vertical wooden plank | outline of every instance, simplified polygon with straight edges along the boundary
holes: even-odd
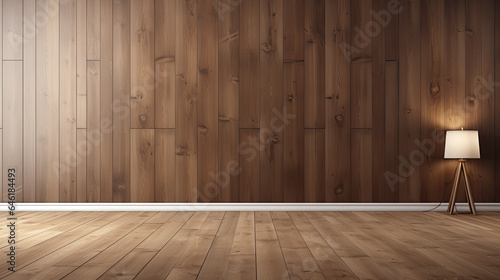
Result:
[[[400,15],[399,20],[400,29],[399,36],[399,151],[401,156],[411,164],[411,170],[408,175],[403,178],[399,185],[399,193],[401,202],[416,202],[420,201],[421,195],[420,172],[420,166],[424,159],[415,140],[420,139],[420,30],[420,1],[413,1],[405,0],[400,2],[404,8]]]
[[[2,130],[4,130],[0,128],[0,157],[2,160],[0,160],[0,169],[1,167],[3,171],[3,164],[2,166],[3,161],[3,135]],[[0,196],[0,202],[4,202],[3,187],[4,183],[3,178],[3,172],[0,172],[0,190],[2,190],[2,194]]]
[[[352,59],[351,66],[351,128],[372,128],[372,77],[373,73],[372,66],[372,37],[366,33],[366,28],[372,20],[370,12],[372,9],[372,0],[365,1],[355,0],[351,2],[351,33],[350,44],[351,50],[350,54]]]
[[[372,77],[373,73],[372,68],[372,59],[361,58],[352,61],[351,66],[351,128],[372,128],[372,117],[373,119],[372,110]]]
[[[372,0],[351,0],[351,21],[350,54],[351,58],[353,62],[360,58],[372,58],[372,40],[375,34],[375,30],[369,29],[372,27],[369,23],[372,21],[371,12],[373,8]]]
[[[0,0],[0,36],[3,41],[3,0]],[[0,128],[2,128],[3,122],[3,91],[0,91],[0,124]],[[4,43],[0,44],[0,57],[3,62],[3,44]],[[1,67],[0,72],[0,84],[4,84],[2,82],[3,75],[2,73],[3,67]],[[2,89],[2,86],[0,86],[0,90]],[[2,183],[0,183],[0,188],[2,185]]]
[[[351,144],[351,180],[352,184],[351,193],[351,202],[372,202],[372,134],[372,130],[364,129],[353,129],[351,137],[352,141]]]
[[[385,17],[379,17],[384,20],[385,28],[385,59],[388,61],[397,61],[399,56],[399,21],[398,19],[400,12],[405,8],[400,5],[399,0],[385,0],[386,8],[387,9],[383,9],[389,13],[385,13]],[[382,15],[381,11],[378,15]]]
[[[218,51],[219,75],[218,79],[219,83],[218,110],[219,120],[219,171],[224,176],[219,176],[218,184],[220,189],[220,193],[219,200],[225,202],[238,201],[239,195],[239,161],[238,149],[239,141],[238,121],[239,67],[238,59],[239,41],[239,9],[232,8],[221,15],[219,26],[219,47]]]
[[[18,0],[3,0],[3,11],[5,11],[2,18],[3,22],[2,26],[3,30],[2,34],[3,36],[3,60],[23,60],[23,2]]]
[[[100,114],[101,110],[100,106],[101,102],[100,81],[101,77],[100,72],[100,61],[87,61],[87,97],[88,101],[87,124],[87,202],[100,202],[100,192],[101,166],[100,162],[101,142],[101,130],[100,123],[101,119]]]
[[[444,90],[445,98],[445,130],[456,130],[465,126],[465,66],[465,1],[461,0],[457,1],[445,0],[445,81],[446,81]],[[446,197],[449,197],[454,179],[454,175],[457,165],[457,160],[445,160],[445,181],[447,192]],[[462,183],[460,189],[465,185]]]
[[[155,92],[154,103],[155,107],[154,112],[155,128],[175,128],[175,59],[176,15],[176,0],[155,0],[155,24],[154,28],[155,54]]]
[[[50,4],[48,0],[38,0],[36,3],[36,11],[37,17],[47,17],[46,25],[37,26],[36,47],[36,134],[37,141],[36,152],[36,202],[59,202],[59,170],[57,167],[59,163],[59,70],[59,6],[53,4],[50,17],[46,11],[46,6]]]
[[[76,144],[76,112],[77,114],[76,101],[77,96],[76,87],[77,80],[76,73],[76,38],[77,34],[76,21],[76,1],[72,0],[60,5],[60,55],[59,59],[60,75],[59,79],[60,95],[60,195],[60,202],[76,202],[76,171],[77,163]]]
[[[380,14],[387,10],[385,6],[385,0],[373,0],[372,3],[373,12],[371,14],[371,22],[379,27],[379,34],[375,33],[372,42],[372,51],[373,55],[372,66],[373,75],[372,82],[372,141],[372,157],[373,161],[372,166],[372,176],[373,180],[372,185],[372,202],[383,202],[385,199],[385,181],[384,177],[385,167],[385,99],[386,92],[385,83],[385,37],[386,35],[384,25],[385,23],[380,21]]]
[[[325,130],[321,129],[305,129],[304,143],[305,145],[304,178],[305,186],[305,202],[323,202],[329,197],[325,197],[325,159],[327,156],[325,153]]]
[[[87,34],[86,43],[87,60],[100,60],[101,50],[100,46],[101,34],[101,0],[87,0],[87,5],[86,9],[87,13],[87,25],[86,30]]]
[[[227,192],[227,187],[228,181],[218,182],[217,177],[219,171],[222,170],[219,166],[219,152],[218,148],[219,140],[219,132],[218,115],[224,114],[218,108],[220,101],[219,96],[225,94],[221,90],[226,87],[225,80],[221,77],[228,74],[227,67],[220,70],[219,76],[219,52],[224,56],[230,56],[217,49],[222,38],[219,35],[219,21],[217,15],[217,10],[218,4],[217,0],[199,2],[198,33],[198,109],[197,115],[198,119],[198,201],[205,202],[218,201],[221,194]],[[209,192],[214,184],[219,186],[218,193]],[[226,22],[233,12],[224,14]],[[224,184],[225,190],[220,189],[219,183]],[[230,149],[230,145],[223,148]],[[221,32],[225,32],[221,26]],[[231,50],[226,47],[225,51]],[[221,89],[219,94],[219,90],[218,83]],[[227,120],[234,122],[235,118],[231,120]],[[230,99],[230,95],[225,96]],[[229,40],[229,36],[225,39]]]
[[[325,4],[325,0],[312,0],[310,1],[305,1],[305,25],[304,29],[305,51],[304,57],[305,69],[305,97],[304,101],[305,111],[305,128],[325,128],[325,108],[324,104],[325,90]]]
[[[101,52],[101,67],[100,71],[101,79],[100,91],[101,95],[100,113],[101,119],[101,141],[100,162],[101,166],[100,191],[100,202],[113,202],[112,187],[113,183],[112,164],[113,139],[112,135],[113,125],[113,41],[113,23],[112,0],[101,0],[101,32],[100,44]]]
[[[76,194],[76,202],[87,202],[87,129],[77,129],[77,171]]]
[[[282,69],[283,53],[283,0],[260,0],[260,44],[262,48],[260,54],[259,109],[260,107],[260,141],[265,149],[261,149],[260,160],[260,200],[263,202],[279,202],[283,200],[283,155],[282,132],[284,124],[282,119],[278,118],[276,112],[281,113],[283,110],[282,88],[283,84]]]
[[[495,151],[495,201],[500,203],[500,121],[498,121],[500,118],[500,97],[496,89],[495,92]],[[496,1],[495,4],[495,15],[494,20],[495,26],[494,43],[495,47],[494,52],[494,59],[495,65],[500,65],[500,3]],[[500,69],[495,67],[494,81],[496,83],[500,82]]]
[[[291,0],[283,2],[283,18],[284,22],[283,27],[283,57],[285,61],[290,60],[304,60],[304,32],[305,0]]]
[[[260,1],[241,1],[239,8],[240,12],[239,35],[240,40],[239,49],[239,86],[239,128],[259,128],[259,119],[260,115],[259,104],[260,97],[259,88],[259,73],[260,41],[259,32],[260,28],[259,24],[260,20]]]
[[[197,119],[197,52],[197,15],[198,11],[197,6],[197,1],[193,0],[184,1],[182,0],[177,0],[176,5],[176,47],[175,51],[176,65],[176,168],[176,200],[182,202],[193,202],[197,200]]]
[[[481,202],[494,202],[494,182],[495,172],[494,167],[495,139],[495,88],[491,81],[494,81],[494,73],[495,69],[494,58],[494,2],[491,0],[482,0],[482,13],[481,17],[482,21],[482,65],[480,86],[481,90],[480,94],[481,110],[480,121],[481,119],[481,130],[480,145],[482,153],[480,164],[482,186],[481,193],[479,198]]]
[[[386,61],[386,95],[385,118],[385,158],[386,160],[384,176],[385,182],[385,201],[392,202],[399,202],[399,141],[399,117],[398,92],[398,61]]]
[[[482,31],[481,17],[482,7],[482,1],[474,1],[466,0],[465,15],[465,94],[465,124],[464,129],[473,129],[481,131],[481,109],[482,102],[480,102],[481,86],[480,82],[481,72]],[[481,201],[481,192],[484,187],[482,183],[482,173],[480,161],[468,161],[467,168],[471,182],[473,195],[476,201]]]
[[[421,9],[421,79],[421,100],[422,104],[421,125],[421,132],[420,147],[426,159],[421,168],[422,202],[438,202],[442,199],[444,188],[444,142],[437,142],[437,133],[442,133],[444,129],[444,65],[445,61],[444,44],[444,1],[433,1],[427,0],[422,2]]]
[[[304,202],[304,107],[304,62],[291,62],[283,64],[283,80],[284,84],[283,89],[283,100],[287,113],[296,116],[289,121],[284,130],[283,144],[284,154],[284,202]]]
[[[2,173],[4,173],[3,178],[8,178],[8,169],[15,169],[16,181],[16,202],[22,202],[23,194],[23,166],[22,149],[23,135],[22,96],[23,98],[22,89],[23,84],[22,77],[23,72],[21,61],[3,61],[3,68],[8,71],[3,71],[3,93],[4,91],[3,102],[4,123],[3,132],[3,166]],[[8,186],[7,181],[3,183],[3,201],[8,201]]]
[[[23,193],[24,197],[24,202],[35,202],[35,178],[35,148],[36,144],[35,125],[36,120],[35,117],[36,91],[35,68],[35,29],[34,25],[35,21],[35,0],[26,0],[23,2],[24,14],[24,31],[25,37],[23,41],[23,96],[24,101],[23,104],[23,141],[23,157],[24,187]],[[1,116],[0,118],[0,128],[1,126]]]
[[[130,0],[113,0],[113,127],[113,196],[113,202],[126,202],[130,201],[130,81],[130,46],[131,42],[130,37]]]
[[[325,168],[326,172],[325,179],[325,195],[326,201],[331,202],[335,201],[346,202],[350,201],[350,137],[351,133],[350,129],[351,125],[350,114],[351,103],[350,90],[350,56],[345,54],[345,45],[350,43],[350,1],[346,0],[337,1],[331,0],[327,0],[326,3],[326,41],[325,65],[326,85],[325,99],[326,113],[325,146]]]
[[[259,190],[260,192],[259,183],[259,155],[260,157],[259,148],[259,129],[240,129],[240,138],[239,151],[240,155],[239,160],[241,171],[239,178],[240,180],[239,202],[260,202]]]
[[[86,128],[87,115],[86,117],[87,109],[86,75],[87,69],[86,70],[87,51],[87,0],[77,0],[77,71],[77,128]]]
[[[155,163],[154,167],[155,185],[154,187],[155,191],[154,197],[156,202],[175,202],[175,179],[176,175],[175,168],[175,129],[157,129],[155,132]]]
[[[154,64],[154,0],[145,0],[141,1],[131,1],[131,27],[130,31],[131,45],[131,81],[131,128],[154,128],[154,89],[155,85]]]
[[[155,170],[154,163],[155,165],[155,133],[154,129],[131,129],[131,202],[155,202],[154,196]]]

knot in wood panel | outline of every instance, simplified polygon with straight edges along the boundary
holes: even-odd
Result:
[[[337,186],[336,186],[334,190],[336,194],[342,194],[344,190],[343,185],[339,185]]]
[[[337,114],[335,117],[336,121],[341,122],[343,121],[343,115],[341,114]]]
[[[182,156],[186,154],[186,149],[184,147],[180,146],[181,147],[177,147],[176,150],[175,154],[178,155]]]
[[[468,100],[468,104],[471,106],[475,106],[476,100],[476,96],[474,95],[470,95]]]
[[[121,191],[125,190],[126,188],[125,184],[124,183],[120,183],[116,185],[116,188]]]
[[[288,95],[288,100],[289,102],[293,102],[293,97],[294,99],[293,94],[289,94],[291,95]]]
[[[139,116],[139,120],[142,124],[143,123],[147,121],[147,115],[143,114]]]
[[[263,51],[267,53],[269,53],[272,49],[272,47],[270,43],[266,42],[263,44]]]
[[[272,142],[275,143],[275,144],[280,142],[280,137],[279,136],[275,136],[272,138]]]
[[[466,38],[472,38],[474,35],[474,31],[471,29],[465,29],[465,34]]]
[[[208,131],[208,128],[206,126],[202,125],[203,126],[199,126],[199,133],[202,135],[207,135]]]
[[[431,85],[431,95],[434,97],[436,97],[440,91],[440,86],[438,82],[433,82]]]
[[[225,122],[229,122],[230,120],[230,118],[226,116],[222,115],[219,115],[218,118],[219,121]]]

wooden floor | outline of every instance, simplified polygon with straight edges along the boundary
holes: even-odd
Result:
[[[500,213],[481,213],[477,216],[463,214],[450,216],[443,213],[397,212],[18,212],[16,253],[17,259],[16,273],[8,272],[5,259],[0,261],[0,277],[7,279],[241,279],[492,279],[500,279]],[[7,247],[6,227],[1,227],[2,255],[6,260]]]

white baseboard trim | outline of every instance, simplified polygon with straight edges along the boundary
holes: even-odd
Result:
[[[427,211],[433,209],[439,203],[15,203],[16,211]],[[490,212],[500,212],[500,203],[476,203],[476,207],[477,211]],[[468,211],[467,203],[457,203],[458,211]],[[445,211],[449,203],[444,203],[432,211]],[[0,207],[1,211],[8,211],[7,203],[0,203]]]

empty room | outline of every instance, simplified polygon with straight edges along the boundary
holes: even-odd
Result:
[[[0,0],[0,279],[89,279],[250,280],[349,279],[500,279],[500,1],[490,0]]]

